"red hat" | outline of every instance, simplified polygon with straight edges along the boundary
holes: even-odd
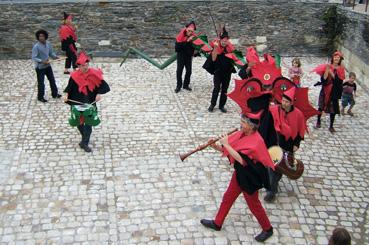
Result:
[[[77,65],[85,65],[88,61],[89,63],[90,59],[86,53],[82,51],[79,54],[79,55],[76,62]]]
[[[342,53],[339,51],[337,51],[333,53],[332,57],[337,56],[338,56],[343,59],[344,58]]]
[[[293,87],[283,93],[283,97],[284,97],[289,100],[289,101],[294,102],[295,98],[296,87]]]

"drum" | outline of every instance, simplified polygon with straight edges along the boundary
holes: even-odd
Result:
[[[95,126],[99,125],[101,121],[100,120],[98,116],[97,108],[95,106],[91,106],[90,108],[84,111],[83,110],[82,116],[83,114],[85,124],[93,126]]]
[[[71,115],[69,119],[68,120],[68,121],[70,125],[70,126],[75,127],[79,125],[80,125],[80,120],[81,112],[77,110],[78,109],[74,106],[71,106]]]
[[[304,171],[304,164],[299,160],[294,158],[293,153],[287,152],[283,152],[282,148],[278,146],[271,146],[268,150],[269,153],[271,158],[275,165],[275,171],[285,175],[290,179],[296,180],[297,179],[301,177]]]
[[[282,160],[283,158],[283,151],[281,147],[277,146],[271,146],[268,150],[269,153],[272,160],[274,164],[274,165],[278,165]]]
[[[91,105],[86,105],[87,109],[83,111],[78,110],[76,106],[72,105],[74,106],[71,106],[71,115],[68,121],[71,126],[75,127],[81,124],[85,123],[86,125],[95,126],[99,125],[101,121],[100,120],[98,116],[97,108],[95,106]]]

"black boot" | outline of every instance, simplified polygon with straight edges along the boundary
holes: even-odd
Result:
[[[227,113],[227,109],[223,107],[221,107],[219,108],[222,113]]]
[[[80,141],[79,146],[86,152],[92,152],[92,149],[87,145],[81,142]]]
[[[258,235],[255,237],[255,240],[259,242],[263,242],[267,240],[267,239],[273,235],[273,227],[272,227],[267,231],[263,231]]]
[[[267,203],[271,203],[274,202],[276,198],[276,194],[274,192],[268,191],[267,192],[267,193],[264,198],[264,201],[269,202]]]
[[[201,219],[201,224],[208,228],[218,231],[222,230],[221,229],[221,226],[216,225],[214,221],[214,220]]]

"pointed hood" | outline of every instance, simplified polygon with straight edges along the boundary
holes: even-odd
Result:
[[[284,97],[289,100],[293,104],[295,100],[296,87],[293,87],[283,93],[283,97]]]
[[[88,56],[85,52],[81,51],[78,56],[76,63],[78,65],[84,65],[91,60],[90,59]]]
[[[68,14],[65,12],[63,12],[64,20],[68,20],[66,19],[72,20],[72,15]]]

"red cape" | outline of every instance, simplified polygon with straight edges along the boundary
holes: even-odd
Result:
[[[89,68],[87,72],[85,73],[84,73],[79,70],[72,72],[71,75],[72,79],[75,81],[78,86],[79,90],[79,92],[85,94],[86,96],[88,92],[87,89],[91,92],[96,88],[100,86],[103,79],[103,73],[100,69]]]
[[[293,111],[288,113],[279,106],[275,105],[270,107],[270,111],[273,117],[275,130],[284,136],[287,141],[289,138],[294,139],[299,135],[302,139],[303,138],[306,130],[306,124],[304,115],[298,108],[294,107]]]
[[[331,66],[330,67],[330,69],[333,73],[334,68],[333,65],[329,64],[321,64],[319,65],[312,70],[321,76],[323,76],[327,65]],[[343,66],[338,66],[340,67],[336,68],[338,77],[342,80],[345,80],[345,70]]]
[[[187,42],[186,29],[187,28],[183,28],[176,37],[176,42],[180,43],[181,42]]]
[[[271,167],[274,171],[274,164],[271,158],[267,149],[264,141],[258,132],[255,132],[250,135],[244,135],[242,131],[238,131],[229,136],[228,141],[231,146],[235,151],[240,152],[248,156],[254,163],[259,162],[266,167]],[[223,146],[223,156],[227,156],[232,164],[233,164],[235,160]]]
[[[75,32],[75,28],[71,26],[67,25],[62,25],[59,30],[59,35],[60,41],[66,40],[70,35],[74,41],[77,41],[77,36]]]
[[[229,40],[229,43],[225,48],[220,45],[218,46],[217,51],[218,54],[226,53],[230,53],[234,51],[235,49],[235,48],[231,42]],[[214,48],[214,42],[219,41],[219,39],[215,39],[209,43],[212,48]]]

